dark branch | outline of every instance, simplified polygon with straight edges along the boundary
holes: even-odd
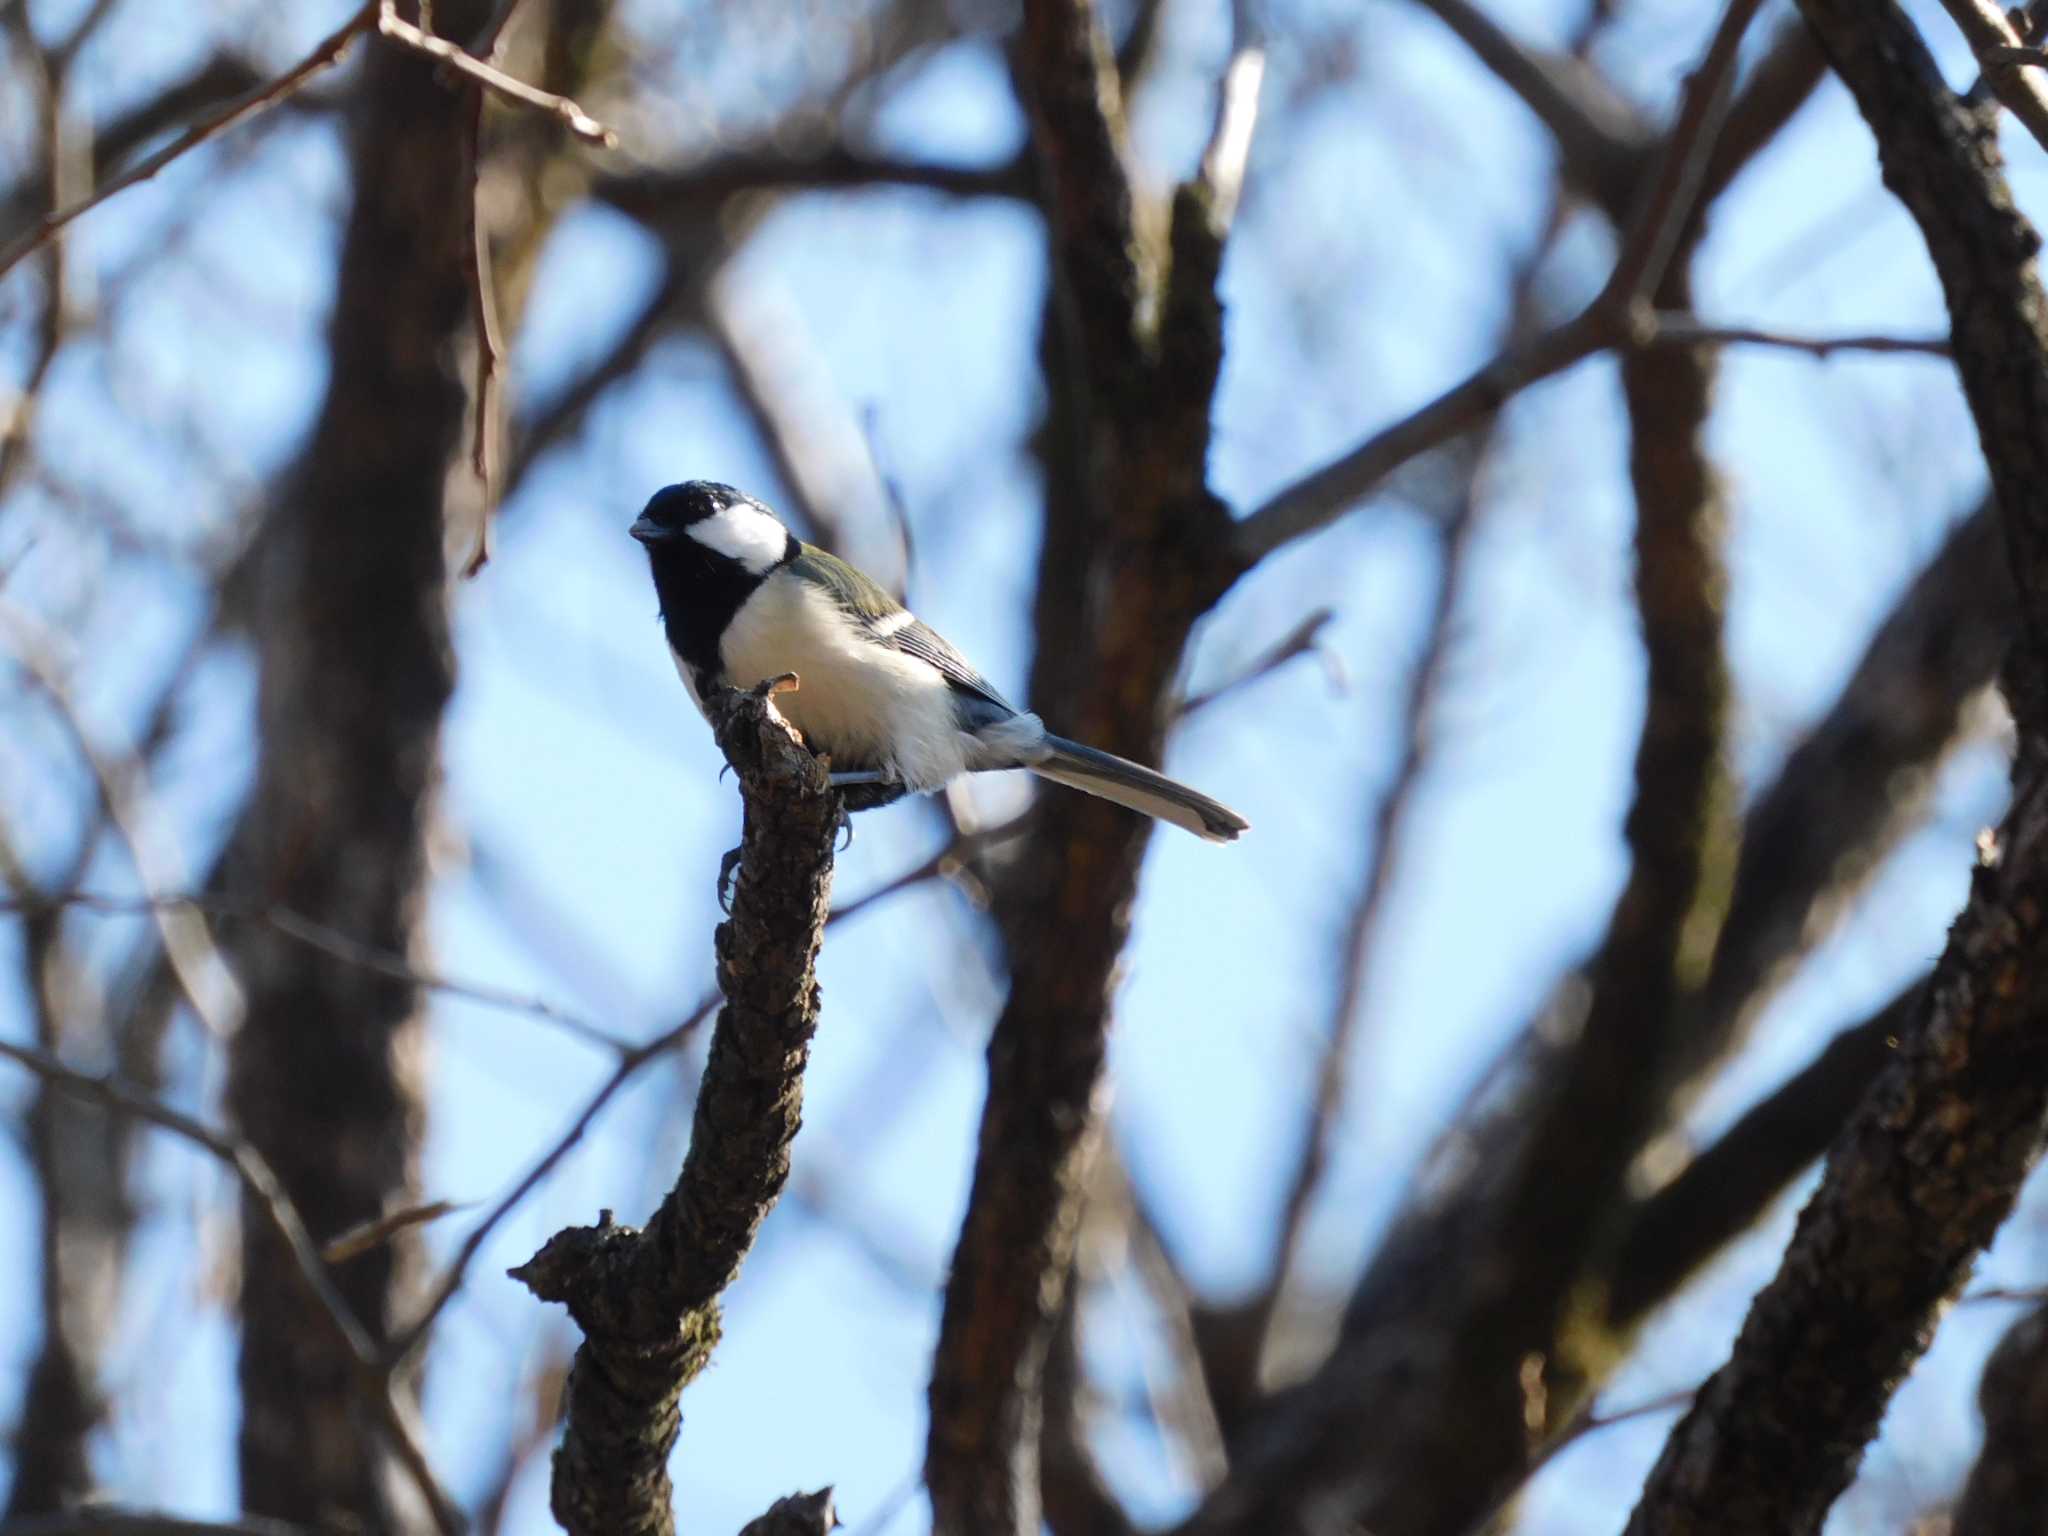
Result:
[[[1419,0],[1538,118],[1559,148],[1562,179],[1603,206],[1616,206],[1633,190],[1654,142],[1648,129],[1628,103],[1585,60],[1532,48],[1509,34],[1472,0]]]
[[[1092,7],[1083,0],[1030,0],[1011,57],[1031,126],[1050,244],[1048,459],[1059,464],[1049,492],[1036,612],[1042,633],[1030,702],[1055,728],[1132,759],[1157,759],[1170,690],[1192,625],[1228,585],[1225,514],[1203,481],[1223,327],[1215,281],[1252,119],[1254,72],[1241,50],[1226,78],[1204,176],[1176,193],[1169,231],[1170,263],[1144,244],[1123,159],[1119,85]],[[952,1268],[932,1376],[926,1473],[941,1536],[1027,1536],[1038,1528],[1041,1374],[1065,1293],[1081,1193],[1095,1144],[1111,979],[1125,937],[1147,826],[1115,808],[1081,796],[1052,796],[1015,868],[1013,889],[1032,894],[1009,928],[1012,987],[989,1043],[990,1078],[969,1205]],[[1060,665],[1055,653],[1094,658],[1089,668]]]
[[[1837,1035],[1813,1062],[1752,1108],[1674,1178],[1630,1213],[1612,1264],[1607,1307],[1610,1328],[1629,1329],[1675,1292],[1714,1254],[1757,1221],[1769,1204],[1825,1151],[1892,1056],[1898,1040],[1923,1002],[1924,983],[1917,983],[1875,1015]]]
[[[1984,1424],[1984,1440],[1953,1515],[1952,1536],[2019,1536],[2038,1529],[2042,1512],[2048,1504],[2048,1362],[2048,1308],[2037,1308],[2015,1323],[1993,1351],[1982,1372],[1978,1400]]]
[[[669,1536],[675,1526],[666,1463],[680,1425],[679,1393],[706,1366],[721,1330],[719,1302],[788,1177],[790,1148],[800,1121],[802,1077],[819,1010],[814,966],[829,905],[833,847],[842,811],[819,763],[759,692],[713,700],[714,730],[738,777],[745,808],[741,871],[730,917],[717,931],[718,981],[724,998],[699,1092],[688,1156],[676,1185],[643,1230],[612,1224],[563,1230],[513,1275],[543,1300],[566,1303],[584,1335],[566,1388],[564,1440],[555,1457],[551,1508],[571,1536]]]
[[[170,143],[74,204],[50,212],[0,253],[1,276],[75,220],[124,190],[161,172],[167,165],[248,117],[277,104],[299,90],[316,75],[334,65],[375,18],[378,0],[370,0],[290,70],[230,101],[187,129]]]
[[[2012,205],[1989,122],[1952,96],[1908,18],[1892,3],[1802,0],[1801,9],[1877,136],[1886,181],[1920,225],[1948,298],[1959,367],[1993,478],[2026,624],[2007,685],[2021,733],[2012,807],[1996,842],[1987,846],[1914,1030],[1833,1149],[1824,1181],[1802,1216],[1779,1274],[1756,1299],[1732,1354],[1670,1438],[1629,1527],[1631,1533],[1814,1529],[1853,1473],[1896,1385],[1927,1346],[1936,1317],[2007,1214],[2038,1151],[2048,1103],[2048,1043],[2038,1025],[2048,1001],[2048,972],[2039,963],[2048,903],[2048,799],[2041,699],[2048,637],[2048,450],[2037,430],[2048,402],[2048,318],[2033,259],[2039,239]]]

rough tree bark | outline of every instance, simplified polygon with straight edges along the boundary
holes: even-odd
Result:
[[[1031,0],[1016,42],[1015,72],[1026,101],[1048,225],[1066,376],[1053,387],[1073,391],[1073,455],[1085,493],[1059,515],[1076,521],[1042,550],[1040,612],[1050,591],[1063,599],[1065,645],[1096,660],[1085,676],[1056,664],[1035,669],[1030,701],[1054,729],[1138,760],[1155,760],[1164,736],[1163,709],[1190,629],[1237,574],[1224,558],[1228,516],[1204,486],[1211,400],[1221,359],[1221,317],[1214,286],[1241,165],[1219,186],[1200,181],[1178,194],[1166,253],[1148,251],[1135,225],[1116,72],[1092,7],[1081,0]],[[1010,926],[1011,990],[988,1047],[990,1079],[969,1206],[950,1275],[931,1385],[926,1472],[937,1530],[951,1536],[1035,1532],[1040,1519],[1038,1457],[1042,1373],[1067,1282],[1081,1191],[1094,1143],[1113,967],[1122,947],[1148,824],[1089,796],[1053,795],[1014,875],[1018,888],[1037,893],[1032,913]]]
[[[355,197],[343,239],[331,340],[332,376],[310,443],[275,510],[256,575],[260,758],[236,888],[395,954],[417,949],[442,710],[454,684],[448,629],[444,499],[467,408],[461,345],[469,331],[465,95],[442,86],[431,63],[395,46],[370,48],[351,110],[349,149]],[[385,974],[327,963],[307,949],[252,925],[238,953],[249,1011],[231,1050],[228,1104],[245,1134],[277,1170],[316,1238],[327,1238],[414,1200],[424,1116],[421,1018],[416,987]],[[288,1275],[289,1259],[267,1225],[244,1212],[242,1311],[240,1477],[245,1508],[310,1524],[349,1522],[368,1532],[420,1528],[347,1355]],[[381,1340],[416,1279],[417,1237],[404,1234],[337,1267],[335,1280],[362,1325]],[[484,0],[441,0],[435,21],[446,34],[469,36],[492,9]]]
[[[1990,113],[1967,107],[1949,91],[1911,22],[1895,5],[1802,0],[1802,10],[1876,135],[1885,180],[1920,225],[1948,299],[1956,360],[1993,480],[2023,618],[2004,681],[2019,730],[2012,810],[1984,855],[1914,1028],[1833,1149],[1822,1185],[1803,1213],[1778,1275],[1756,1299],[1729,1361],[1709,1382],[1673,1433],[1628,1527],[1633,1534],[1816,1530],[1856,1467],[1896,1385],[1931,1340],[1935,1318],[2008,1212],[2039,1150],[2048,1101],[2048,971],[2040,963],[2048,896],[2048,456],[2039,427],[2048,417],[2048,316],[2034,259],[2039,239],[2010,201]]]
[[[843,814],[822,767],[758,692],[712,699],[716,737],[736,773],[746,807],[740,867],[730,919],[716,930],[718,984],[724,998],[698,1094],[689,1150],[677,1184],[642,1230],[613,1223],[606,1211],[597,1227],[566,1228],[512,1275],[542,1300],[566,1304],[583,1334],[565,1392],[566,1433],[553,1461],[551,1509],[570,1536],[673,1536],[676,1526],[667,1462],[680,1428],[679,1394],[708,1363],[720,1333],[720,1301],[788,1177],[791,1148],[801,1120],[802,1077],[820,1008],[814,966],[830,904],[833,846]],[[829,1498],[814,1494],[755,1523],[764,1530],[795,1531],[800,1517],[829,1530]]]

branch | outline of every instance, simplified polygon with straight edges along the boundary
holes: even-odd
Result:
[[[1401,841],[1413,801],[1429,767],[1434,747],[1434,731],[1478,520],[1484,464],[1482,449],[1460,454],[1449,509],[1441,524],[1436,581],[1420,651],[1409,673],[1399,726],[1399,753],[1394,772],[1379,797],[1370,832],[1365,873],[1349,915],[1329,1023],[1320,1053],[1311,1103],[1283,1199],[1271,1271],[1256,1303],[1261,1344],[1253,1363],[1271,1358],[1283,1292],[1296,1269],[1313,1198],[1321,1184],[1340,1128],[1357,1029],[1371,993],[1388,900],[1401,866]]]
[[[2040,964],[2048,902],[2048,795],[2036,742],[2017,776],[2015,803],[1990,860],[1981,864],[1915,1027],[1832,1151],[1823,1184],[1803,1213],[1777,1276],[1756,1298],[1731,1356],[1672,1435],[1627,1529],[1634,1535],[1816,1530],[1826,1510],[1851,1477],[1894,1389],[1930,1341],[1936,1318],[2008,1212],[2037,1151],[2048,1106],[2048,1042],[2038,1025],[2048,1002],[2048,968]]]
[[[1841,1032],[1814,1061],[1753,1107],[1665,1186],[1639,1203],[1629,1215],[1612,1264],[1607,1307],[1609,1326],[1619,1331],[1633,1326],[1675,1293],[1710,1257],[1748,1228],[1801,1172],[1822,1156],[1895,1051],[1898,1041],[1924,1002],[1924,980],[1865,1021]]]
[[[773,709],[766,690],[713,701],[714,731],[739,779],[745,810],[741,871],[729,920],[717,930],[718,980],[723,995],[681,1178],[643,1230],[611,1224],[563,1230],[513,1275],[542,1300],[564,1302],[584,1334],[565,1394],[566,1429],[554,1463],[551,1508],[570,1536],[670,1536],[675,1527],[667,1460],[679,1427],[678,1395],[708,1362],[719,1335],[719,1302],[788,1176],[790,1145],[798,1129],[803,1071],[819,1008],[814,966],[829,905],[833,846],[842,812],[819,763]]]
[[[241,95],[200,120],[163,147],[86,198],[42,217],[29,231],[0,252],[0,277],[70,224],[120,192],[157,175],[164,167],[245,119],[288,98],[313,77],[337,62],[360,34],[372,24],[378,12],[378,0],[368,0],[341,27],[320,42],[304,59],[280,76]]]
[[[187,1520],[165,1513],[91,1505],[76,1510],[9,1521],[0,1527],[0,1536],[315,1536],[307,1527],[254,1517],[222,1522]]]
[[[459,1510],[435,1479],[418,1442],[417,1429],[396,1400],[378,1366],[374,1344],[332,1280],[318,1248],[281,1180],[253,1144],[216,1130],[109,1075],[91,1075],[68,1067],[47,1053],[0,1039],[0,1056],[20,1064],[48,1084],[162,1128],[207,1152],[232,1172],[285,1247],[303,1289],[359,1368],[358,1384],[430,1506],[442,1536],[457,1536],[463,1524]]]
[[[1959,521],[1875,633],[1832,707],[1791,753],[1747,814],[1728,915],[1717,943],[1707,984],[1687,1033],[1691,1044],[1681,1069],[1697,1078],[1734,1048],[1775,987],[1832,926],[1832,920],[1924,809],[1940,759],[1962,731],[1970,701],[1990,684],[2017,628],[2017,608],[1994,505],[1988,499]]]
[[[0,630],[34,685],[48,700],[92,776],[102,805],[128,853],[138,880],[146,890],[181,884],[177,857],[161,833],[162,819],[156,815],[147,770],[138,756],[105,751],[88,733],[55,654],[55,641],[33,615],[0,598]],[[231,972],[202,920],[195,913],[168,907],[150,908],[167,963],[194,1015],[217,1040],[233,1034],[239,1014],[239,1000],[224,1004],[215,995],[219,987],[233,988]]]
[[[434,1322],[459,1290],[475,1258],[494,1229],[546,1179],[589,1130],[606,1106],[643,1067],[676,1049],[708,1019],[718,1000],[716,994],[697,1005],[680,1023],[651,1040],[623,1054],[610,1077],[596,1091],[570,1126],[470,1232],[417,1316],[387,1347],[386,1362],[392,1366],[412,1356],[422,1345]]]
[[[1978,60],[1985,83],[1997,99],[2043,147],[2048,147],[2048,82],[2028,68],[2045,62],[2040,49],[2027,47],[2004,13],[1988,0],[1943,0],[1944,6]]]
[[[1241,666],[1239,670],[1203,692],[1186,697],[1176,708],[1176,717],[1183,720],[1241,689],[1259,682],[1302,656],[1315,656],[1322,660],[1334,695],[1348,691],[1341,659],[1323,644],[1322,632],[1337,617],[1334,609],[1325,607],[1312,610],[1288,633]]]
[[[1602,206],[1617,205],[1632,189],[1654,143],[1633,108],[1583,59],[1535,50],[1509,34],[1471,0],[1419,0],[1422,5],[1457,36],[1542,124],[1558,147],[1563,181],[1588,193]]]
[[[1433,401],[1270,498],[1235,525],[1232,555],[1245,569],[1295,539],[1329,525],[1404,463],[1474,428],[1494,414],[1517,393],[1641,332],[1640,310],[1655,291],[1688,222],[1695,216],[1698,195],[1707,178],[1717,131],[1727,114],[1738,45],[1762,0],[1732,0],[1706,56],[1690,82],[1676,120],[1661,152],[1658,170],[1603,289],[1580,315],[1499,356]]]
[[[1994,123],[1953,96],[1910,21],[1890,2],[1868,9],[1845,0],[1801,0],[1801,9],[1876,136],[1884,180],[1919,225],[1945,292],[1961,380],[1977,427],[2006,532],[2025,621],[2037,648],[2048,644],[2048,444],[2039,427],[2048,414],[2048,339],[2043,330],[2044,299],[2035,263],[2040,237],[2015,206],[2003,174]]]
[[[1734,885],[1705,988],[1693,997],[1677,1033],[1685,1048],[1665,1116],[1685,1097],[1684,1073],[1701,1074],[1736,1045],[1744,1025],[1800,957],[1819,943],[1864,877],[1917,819],[1940,757],[1959,731],[1968,701],[1990,680],[2014,627],[2009,581],[1999,566],[1996,519],[1987,505],[1963,520],[1880,627],[1839,698],[1756,801],[1746,820]],[[1552,1151],[1532,1130],[1542,1092],[1564,1067],[1589,982],[1569,977],[1439,1139],[1411,1199],[1353,1292],[1343,1329],[1356,1343],[1344,1371],[1371,1381],[1379,1370],[1412,1388],[1415,1356],[1465,1326],[1463,1312],[1445,1304],[1444,1273],[1475,1268],[1515,1171],[1544,1168]],[[1348,1398],[1275,1406],[1289,1436],[1304,1439]],[[1617,1312],[1623,1325],[1658,1296],[1630,1285],[1615,1256],[1603,1268],[1630,1298]],[[1701,1243],[1720,1241],[1711,1211],[1698,1206]],[[1634,1252],[1627,1223],[1623,1222],[1615,1253]],[[1471,1485],[1469,1454],[1454,1484]],[[1752,1185],[1748,1194],[1759,1207],[1771,1194]],[[1331,1453],[1356,1455],[1351,1443],[1338,1440]],[[1565,1125],[1556,1134],[1577,1137],[1582,1128]]]
[[[834,1507],[833,1489],[828,1487],[809,1494],[791,1495],[777,1500],[768,1511],[742,1528],[738,1536],[827,1536],[841,1525]]]
[[[1986,847],[1915,1031],[1834,1147],[1822,1185],[1804,1212],[1777,1277],[1755,1300],[1733,1353],[1671,1437],[1628,1528],[1633,1533],[1814,1529],[1852,1474],[1895,1386],[1929,1343],[1937,1315],[2008,1212],[2037,1151],[2048,1106],[2048,1044],[2037,1025],[2048,1002],[2048,968],[2039,964],[2048,882],[2048,778],[2044,778],[2043,677],[2048,674],[2048,495],[2037,428],[2048,399],[2048,330],[2033,257],[2039,239],[2014,209],[1988,125],[1953,98],[1909,20],[1891,3],[1802,0],[1801,9],[1877,135],[1886,181],[1920,224],[1949,302],[1960,371],[1990,466],[2026,624],[2007,683],[2020,733],[2013,802],[1998,839]]]
[[[570,132],[586,142],[602,148],[615,148],[619,138],[614,131],[588,114],[572,99],[535,87],[508,74],[454,44],[398,17],[395,0],[379,0],[375,17],[379,34],[444,64],[507,101],[552,115]]]
[[[1993,1351],[1982,1372],[1977,1402],[1984,1421],[1984,1440],[1952,1516],[1952,1536],[2017,1536],[2039,1526],[2040,1512],[2048,1506],[2048,1461],[2042,1454],[2048,1439],[2048,1308],[2035,1309],[2014,1324]]]
[[[1093,668],[1036,666],[1030,703],[1061,731],[1139,761],[1158,755],[1167,699],[1193,623],[1227,588],[1226,515],[1204,482],[1223,323],[1215,285],[1254,98],[1249,65],[1226,76],[1208,174],[1176,192],[1169,229],[1170,261],[1142,240],[1122,154],[1119,85],[1093,7],[1084,0],[1028,0],[1011,61],[1028,116],[1046,216],[1052,284],[1046,327],[1049,432],[1074,431],[1057,449],[1075,476],[1051,480],[1036,602],[1041,661],[1056,651],[1095,658]],[[1067,1286],[1082,1192],[1097,1142],[1111,980],[1125,937],[1148,825],[1088,796],[1053,796],[1042,804],[1035,834],[1016,862],[1013,889],[1032,893],[1009,928],[1012,989],[993,1031],[974,1179],[951,1271],[932,1374],[926,1479],[940,1536],[1027,1536],[1038,1529],[1041,1375]]]
[[[1690,314],[1660,311],[1651,316],[1644,333],[1634,341],[1638,348],[1749,345],[1797,351],[1825,360],[1840,352],[1917,355],[1949,359],[1954,351],[1947,337],[1914,338],[1879,335],[1805,336],[1761,328],[1715,325]]]
[[[962,199],[995,198],[1029,200],[1035,184],[1029,164],[1021,159],[987,167],[959,166],[878,157],[839,143],[809,153],[764,147],[736,150],[681,169],[643,171],[601,178],[592,187],[592,196],[645,223],[686,214],[703,215],[740,193],[759,191],[811,191],[897,188],[928,191]]]

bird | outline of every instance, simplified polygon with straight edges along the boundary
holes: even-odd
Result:
[[[667,486],[653,495],[629,531],[647,553],[667,641],[680,678],[700,713],[716,687],[749,688],[793,672],[799,685],[776,699],[777,710],[830,765],[830,780],[855,806],[881,803],[902,794],[932,792],[963,773],[1020,768],[1221,843],[1236,840],[1250,824],[1234,810],[1147,767],[1050,733],[1037,715],[1018,710],[950,644],[856,567],[798,538],[765,504],[725,484],[700,480]]]

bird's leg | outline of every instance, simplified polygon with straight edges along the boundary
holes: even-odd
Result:
[[[832,771],[828,764],[828,783],[840,793],[846,811],[863,811],[891,803],[909,793],[909,788],[889,769]]]

